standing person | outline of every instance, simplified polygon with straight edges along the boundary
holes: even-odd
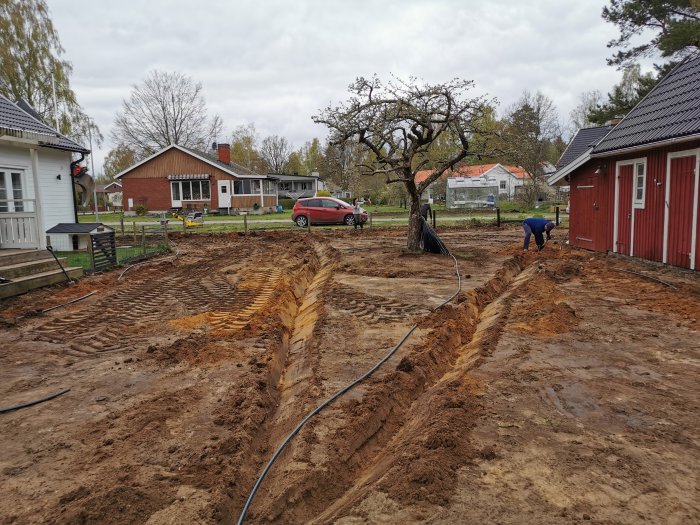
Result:
[[[527,251],[528,249],[531,235],[534,234],[538,250],[543,250],[545,243],[544,234],[546,233],[547,240],[551,239],[551,231],[555,226],[554,222],[539,218],[528,218],[523,222],[524,234],[524,250]]]
[[[361,215],[362,209],[356,197],[353,201],[353,205],[354,229],[356,230],[359,224],[361,231],[363,228],[363,224],[361,219]]]

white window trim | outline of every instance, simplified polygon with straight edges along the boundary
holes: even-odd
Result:
[[[212,200],[211,193],[211,184],[209,180],[199,179],[184,179],[182,180],[174,180],[170,181],[171,203],[172,207],[180,207],[183,202],[207,202]],[[209,197],[205,198],[193,199],[195,198],[185,199],[182,186],[185,182],[189,183],[196,182],[200,183],[200,198],[201,196],[201,191],[202,183],[209,184]],[[177,184],[179,188],[180,198],[179,200],[174,199],[173,188],[173,184]]]
[[[0,166],[0,172],[5,173],[3,177],[7,176],[6,180],[6,202],[0,204],[7,207],[7,212],[1,213],[34,213],[36,208],[34,203],[27,207],[27,203],[36,202],[28,197],[29,193],[27,183],[27,167],[4,164]],[[15,202],[12,180],[12,173],[18,173],[20,177],[20,182],[22,194],[20,200],[23,209],[19,211],[15,209]]]

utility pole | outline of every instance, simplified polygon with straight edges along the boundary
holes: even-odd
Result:
[[[52,81],[52,90],[53,94],[54,112],[55,122],[56,128],[55,128],[60,134],[59,124],[58,109],[56,91],[55,82],[55,78],[53,74],[52,75],[51,79]]]
[[[92,121],[88,116],[88,129],[90,145],[90,154],[91,166],[93,181],[93,194],[95,210],[96,222],[99,222],[99,214],[97,196],[96,185],[96,177],[94,167],[94,155],[91,130],[92,126]]]

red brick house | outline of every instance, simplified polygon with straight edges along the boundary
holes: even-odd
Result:
[[[143,206],[151,212],[167,211],[174,208],[188,210],[213,209],[225,213],[257,209],[272,211],[277,204],[277,189],[275,179],[255,173],[230,161],[230,144],[219,144],[215,157],[200,151],[173,144],[115,176],[122,185],[123,197],[122,202],[125,214],[134,214],[137,206]]]
[[[594,133],[582,129],[569,147],[575,150],[549,179],[550,184],[570,186],[570,220],[569,241],[573,245],[594,250],[617,253],[692,269],[700,269],[700,219],[698,211],[700,195],[700,56],[686,60],[673,69],[632,111],[614,127]]]

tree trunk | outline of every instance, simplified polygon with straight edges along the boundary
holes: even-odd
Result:
[[[422,228],[420,213],[420,195],[411,191],[409,194],[411,201],[410,205],[408,229],[407,242],[407,249],[410,251],[420,251],[421,232]]]

